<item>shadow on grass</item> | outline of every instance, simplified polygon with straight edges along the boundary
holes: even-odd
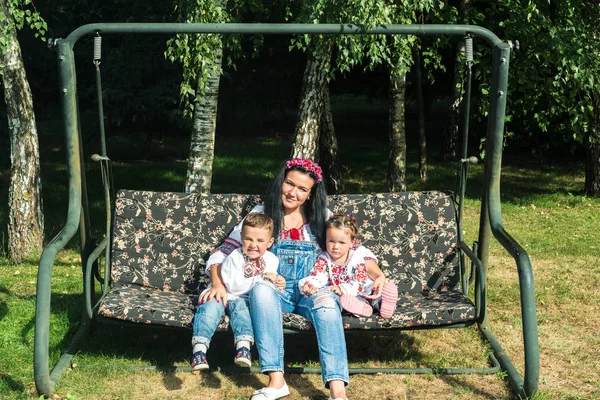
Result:
[[[191,330],[163,328],[143,325],[137,326],[102,323],[95,323],[92,333],[84,340],[76,358],[80,368],[102,369],[107,368],[122,368],[126,371],[131,370],[133,366],[155,369],[161,373],[164,386],[167,390],[179,390],[184,382],[175,373],[176,366],[187,366],[191,355]],[[346,336],[349,362],[353,366],[368,366],[373,363],[387,363],[398,365],[408,362],[421,359],[422,355],[418,350],[419,345],[415,339],[398,331],[384,332],[348,332]],[[264,385],[257,375],[247,373],[243,368],[238,370],[233,362],[235,354],[232,334],[229,332],[216,334],[207,355],[208,361],[212,368],[224,368],[222,373],[238,386],[248,386],[258,389]],[[51,359],[54,359],[66,349],[79,325],[81,314],[81,296],[56,294],[52,298],[52,315],[61,320],[68,319],[71,329],[62,340],[55,337],[50,340]],[[284,341],[286,365],[292,367],[319,367],[319,357],[316,337],[313,333],[287,334]],[[303,375],[293,374],[295,383],[304,396],[310,397],[322,392],[323,388]],[[215,388],[223,387],[219,374],[204,374],[204,385]],[[33,319],[21,330],[24,338],[33,327]],[[252,350],[253,360],[259,360],[254,346]]]
[[[0,373],[0,381],[4,382],[4,383],[8,388],[11,392],[18,393],[24,393],[25,391],[25,387],[22,382],[18,381],[16,381],[8,374],[4,373]]]
[[[462,392],[468,391],[470,393],[478,395],[489,399],[495,398],[497,394],[486,391],[467,382],[463,380],[456,376],[448,375],[441,375],[440,378],[451,387],[458,388]]]

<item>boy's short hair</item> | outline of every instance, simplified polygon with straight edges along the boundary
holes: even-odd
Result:
[[[242,230],[245,226],[265,229],[269,231],[271,235],[273,234],[274,224],[272,218],[266,214],[262,212],[253,212],[248,214],[244,220],[242,226]]]

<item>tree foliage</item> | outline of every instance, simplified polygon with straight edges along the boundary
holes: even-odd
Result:
[[[48,29],[47,24],[35,7],[35,6],[31,0],[5,0],[9,10],[10,16],[5,15],[4,12],[0,12],[0,22],[4,22],[6,18],[12,17],[16,28],[20,30],[25,26],[28,26],[33,32],[35,37],[45,40],[45,35]],[[2,30],[0,33],[0,51],[5,51],[9,45],[8,39],[8,35],[6,30],[8,25],[2,24]]]
[[[479,12],[478,20],[487,21],[487,27],[500,36],[520,45],[511,58],[507,119],[510,136],[522,141],[531,141],[543,144],[536,151],[542,151],[552,144],[563,147],[567,143],[573,150],[588,137],[590,126],[597,117],[597,98],[600,91],[600,23],[600,4],[596,1],[585,1],[571,0],[559,2],[522,0],[504,0]],[[482,94],[487,95],[490,86],[481,85]],[[490,70],[480,69],[485,77]]]

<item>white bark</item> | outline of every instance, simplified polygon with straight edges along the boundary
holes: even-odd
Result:
[[[220,75],[220,71],[213,71],[208,81],[203,94],[199,89],[194,103],[193,122],[191,135],[190,154],[188,162],[188,168],[185,189],[186,192],[210,193],[214,155],[215,137],[217,116]],[[222,47],[216,51],[216,65],[221,66],[222,60]]]
[[[318,160],[318,140],[323,108],[323,87],[327,84],[326,77],[328,72],[331,55],[331,46],[329,45],[316,52],[312,46],[309,50],[307,62],[304,73],[299,107],[297,117],[297,123],[295,129],[295,139],[292,151],[292,157],[306,158]]]
[[[406,182],[406,140],[405,117],[405,102],[406,80],[406,73],[403,72],[396,76],[390,71],[390,99],[389,122],[390,152],[389,156],[387,184],[389,192],[405,191],[407,187]]]
[[[2,80],[6,105],[11,151],[11,174],[9,192],[9,209],[8,246],[9,256],[14,263],[21,263],[26,256],[38,254],[42,249],[44,237],[43,233],[44,227],[42,207],[38,136],[33,107],[33,101],[23,62],[14,24],[5,1],[0,1],[0,12],[6,17],[0,22],[1,28],[1,33],[7,40],[7,46],[0,54],[0,62],[2,66]]]

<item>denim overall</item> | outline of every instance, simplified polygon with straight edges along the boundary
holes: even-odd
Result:
[[[283,239],[276,242],[271,250],[279,259],[279,274],[285,278],[286,282],[284,293],[282,293],[282,312],[291,312],[295,311],[296,307],[302,296],[298,287],[298,281],[308,275],[315,263],[317,248],[315,241],[304,241]]]
[[[342,380],[347,384],[349,380],[346,347],[339,301],[330,291],[322,291],[308,297],[301,295],[297,282],[308,275],[315,263],[318,249],[313,236],[313,241],[306,241],[279,239],[270,250],[279,257],[279,272],[286,280],[285,291],[279,291],[265,284],[257,284],[250,292],[250,311],[262,372],[284,371],[283,324],[282,312],[294,312],[307,318],[314,326],[317,338],[322,369],[322,378],[326,388],[330,380]]]

